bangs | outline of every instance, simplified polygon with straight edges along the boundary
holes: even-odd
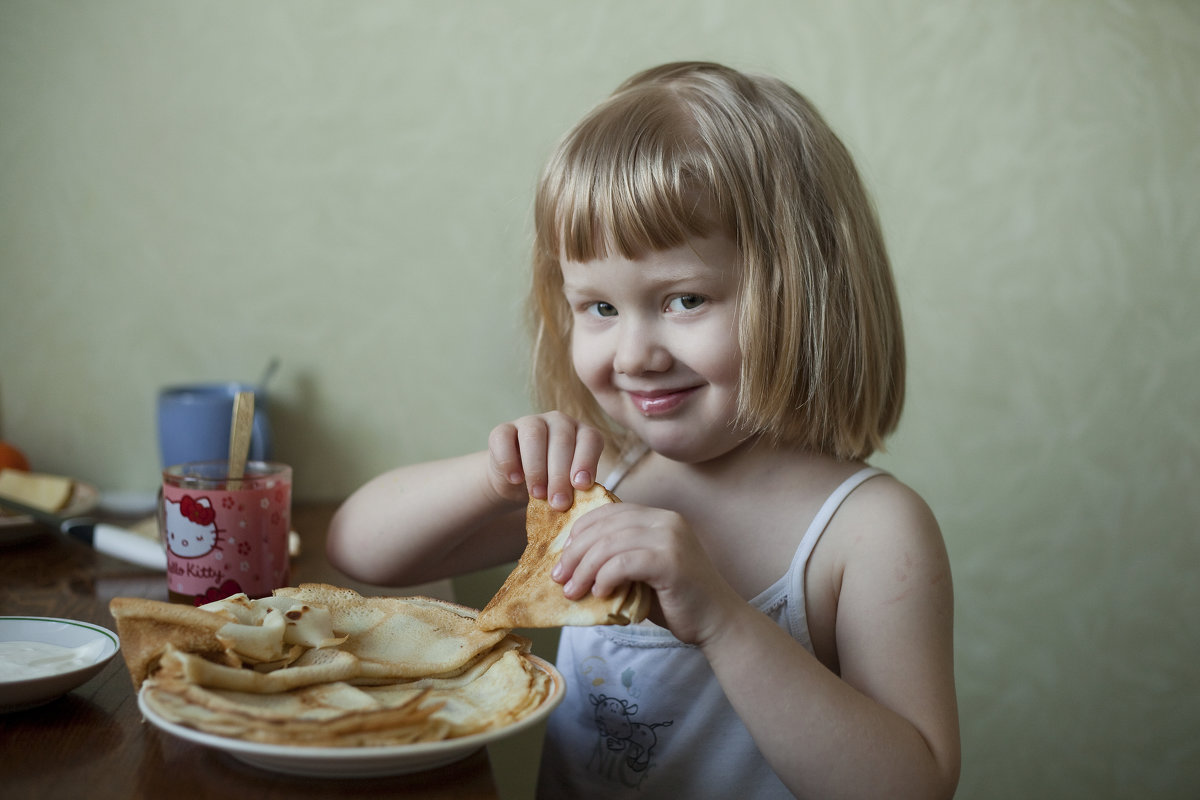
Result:
[[[538,243],[546,259],[584,262],[612,255],[634,258],[647,252],[673,248],[693,237],[703,237],[717,230],[733,230],[727,220],[716,218],[731,205],[717,193],[710,156],[689,116],[670,93],[650,88],[623,94],[598,107],[576,127],[558,149],[543,175],[535,205],[535,221]]]

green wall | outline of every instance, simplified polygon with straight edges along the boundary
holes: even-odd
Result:
[[[338,498],[389,465],[481,448],[492,425],[528,409],[521,319],[532,182],[554,139],[632,70],[676,58],[710,58],[782,75],[817,102],[857,156],[884,219],[906,311],[911,361],[910,406],[888,454],[879,460],[927,496],[946,530],[958,591],[957,643],[965,759],[960,798],[1193,798],[1200,783],[1200,473],[1200,324],[1200,2],[1156,0],[598,2],[244,2],[0,0],[0,435],[23,446],[41,470],[71,474],[109,490],[146,490],[156,482],[153,401],[156,386],[191,379],[254,379],[273,355],[283,362],[271,388],[280,457],[295,465],[299,498]]]

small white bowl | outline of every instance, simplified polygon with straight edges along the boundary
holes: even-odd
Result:
[[[99,673],[120,650],[119,640],[116,634],[106,628],[77,620],[41,617],[0,616],[0,642],[37,642],[73,648],[89,645],[90,663],[60,673],[48,667],[46,674],[11,679],[5,676],[5,665],[0,662],[0,713],[22,710],[49,702],[81,685]]]

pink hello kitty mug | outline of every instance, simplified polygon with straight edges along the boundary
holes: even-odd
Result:
[[[288,585],[290,575],[288,545],[290,526],[292,467],[274,462],[249,461],[242,479],[230,480],[226,461],[203,461],[170,466],[164,470],[158,525],[166,548],[169,600],[198,606],[242,592],[254,599],[271,595],[273,589]]]

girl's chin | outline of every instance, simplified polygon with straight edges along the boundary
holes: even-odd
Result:
[[[729,432],[713,434],[713,428],[706,429],[682,423],[676,426],[667,426],[660,423],[648,424],[635,424],[631,429],[652,451],[668,459],[683,463],[701,463],[722,456],[738,447],[744,439]]]

